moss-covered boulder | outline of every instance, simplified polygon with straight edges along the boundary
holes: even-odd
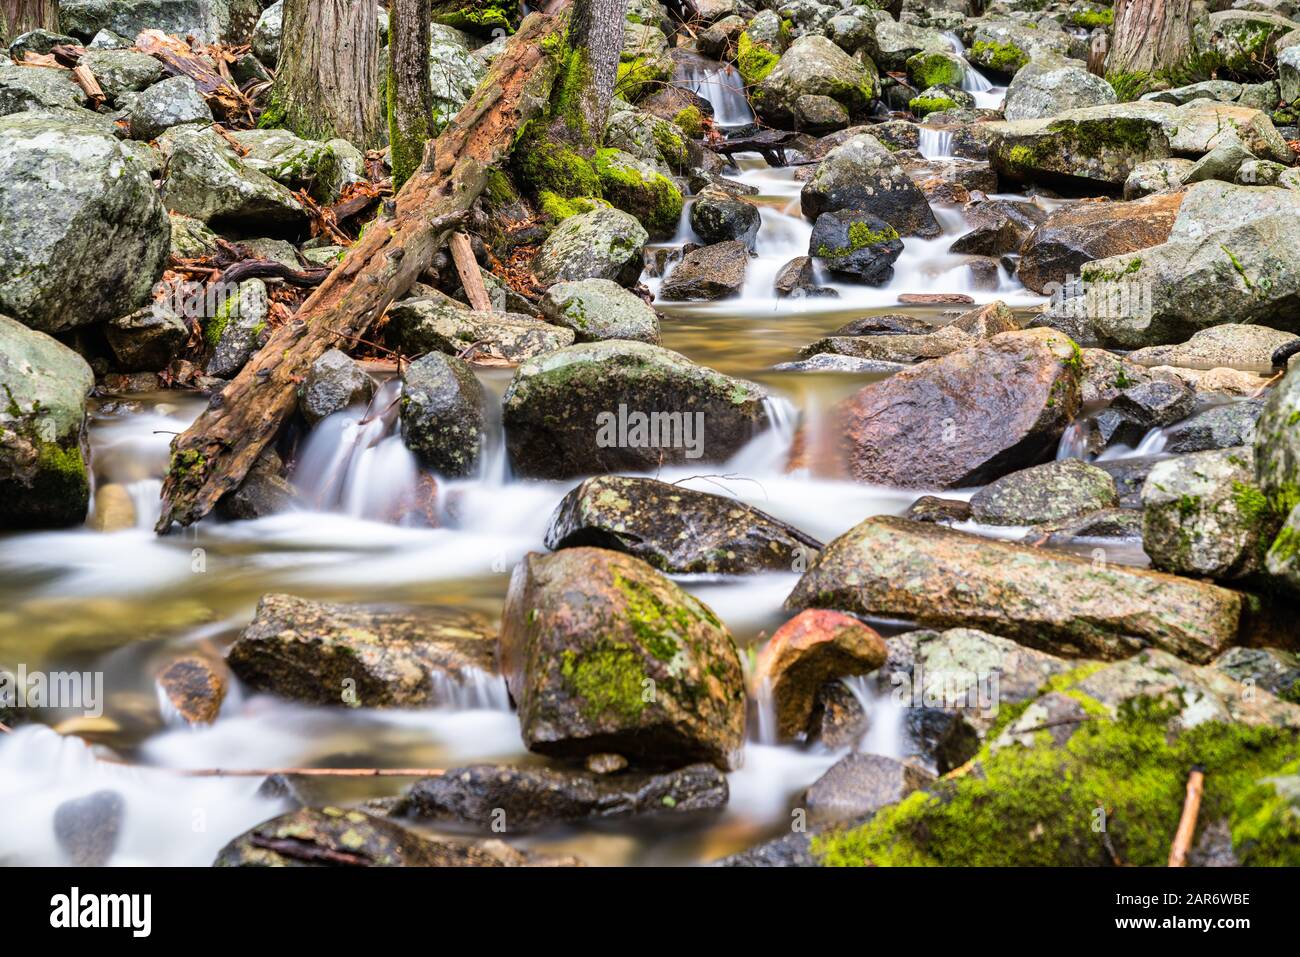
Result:
[[[241,158],[247,166],[294,190],[305,189],[319,202],[332,203],[346,185],[365,179],[363,154],[346,140],[336,139],[324,142],[302,139],[287,129],[256,129],[233,132],[231,136],[247,153]]]
[[[647,478],[616,476],[590,478],[567,494],[552,516],[544,543],[551,549],[591,546],[626,552],[669,574],[743,574],[765,570],[788,571],[805,562],[822,544],[786,523],[731,498],[697,491]]]
[[[168,219],[147,170],[110,134],[61,115],[18,113],[0,119],[0,311],[36,329],[52,333],[126,314],[146,304],[166,262],[169,242]]]
[[[966,61],[949,50],[934,49],[915,53],[906,60],[905,69],[914,86],[919,89],[942,85],[961,87],[965,75]]]
[[[634,215],[652,238],[669,238],[675,234],[680,220],[683,204],[683,194],[674,182],[653,168],[621,150],[606,148],[597,151],[592,164],[600,183],[602,195],[616,207]]]
[[[738,653],[728,631],[711,610],[648,565],[630,556],[597,548],[573,548],[550,555],[530,554],[514,569],[504,611],[500,643],[501,665],[518,710],[524,740],[531,751],[568,758],[610,752],[645,765],[675,767],[704,760],[726,770],[733,766],[744,737],[745,689]]]
[[[1232,9],[1208,14],[1195,22],[1192,29],[1192,41],[1201,69],[1207,72],[1218,70],[1242,79],[1272,79],[1275,74],[1274,64],[1277,40],[1289,32],[1300,28],[1300,24],[1279,14],[1265,11]]]
[[[403,441],[423,466],[447,477],[464,477],[476,473],[487,441],[487,417],[484,390],[468,363],[458,357],[432,351],[411,363],[404,371],[401,405],[401,429]]]
[[[879,69],[889,71],[899,71],[904,69],[911,58],[926,53],[950,54],[953,46],[941,32],[911,23],[902,22],[887,16],[877,16],[865,40],[864,49]]]
[[[230,649],[227,660],[233,672],[253,689],[313,704],[373,708],[418,708],[442,704],[438,697],[448,685],[473,682],[496,673],[494,632],[490,621],[475,613],[432,607],[403,611],[374,606],[317,602],[280,593],[262,596],[253,619]]]
[[[1293,365],[1281,381],[1271,390],[1256,426],[1255,449],[1255,473],[1260,490],[1284,512],[1300,504],[1300,371]]]
[[[249,279],[239,284],[230,296],[220,303],[212,316],[203,322],[204,337],[212,351],[206,370],[209,375],[221,378],[230,378],[236,375],[269,336],[268,318],[270,301],[266,285],[261,279]]]
[[[610,339],[633,340],[657,344],[659,340],[659,318],[654,309],[638,296],[610,280],[595,278],[555,284],[547,290],[539,305],[542,315],[550,322],[573,330],[576,341],[586,342]]]
[[[569,346],[525,362],[517,371],[504,396],[504,420],[509,457],[517,475],[554,478],[623,471],[654,471],[664,465],[725,461],[770,424],[766,390],[757,384],[727,376],[696,364],[680,354],[647,343],[615,340]]]
[[[1012,20],[985,19],[976,26],[966,56],[972,63],[1006,77],[1012,76],[1034,59],[1042,57],[1064,57],[1070,54],[1070,37],[1055,24],[1045,20],[1036,25]]]
[[[903,252],[903,243],[894,227],[886,221],[862,210],[842,209],[817,215],[809,241],[809,255],[821,261],[833,273],[870,285],[884,286],[893,277],[893,264]]]
[[[829,151],[801,191],[801,207],[805,216],[815,221],[822,213],[849,210],[864,212],[884,221],[902,235],[913,235],[929,238],[939,235],[940,228],[924,194],[895,158],[892,152],[871,135],[863,134],[853,137]]]
[[[768,122],[780,128],[792,128],[797,114],[797,101],[804,96],[824,96],[836,101],[850,117],[862,116],[879,94],[879,79],[872,61],[859,62],[823,36],[806,35],[795,40],[750,95],[755,108]]]
[[[571,344],[575,341],[573,331],[524,314],[504,312],[479,312],[468,309],[448,298],[431,296],[407,299],[394,304],[388,310],[392,330],[400,346],[407,354],[417,355],[432,351],[474,359],[504,360],[513,364]]]
[[[826,546],[787,599],[787,609],[832,608],[873,617],[904,619],[931,626],[980,628],[1062,656],[1121,657],[1147,645],[1166,649],[1193,661],[1207,661],[1235,641],[1243,608],[1242,595],[1210,584],[990,539],[932,524],[881,515],[867,520]]]
[[[631,215],[621,210],[603,207],[564,219],[546,239],[533,262],[533,272],[542,283],[548,286],[559,281],[599,278],[614,280],[626,285],[634,284],[642,269],[641,251],[649,237],[645,228]]]
[[[787,25],[775,11],[765,10],[756,15],[737,40],[736,53],[736,65],[747,88],[754,87],[767,77],[790,44],[790,33]]]
[[[0,316],[0,529],[57,527],[77,524],[84,520],[88,508],[90,488],[85,449],[86,400],[95,383],[92,370],[79,355],[49,336],[33,330],[5,316]]]
[[[673,61],[670,55],[667,37],[656,25],[628,22],[625,27],[624,40],[616,75],[615,92],[629,101],[633,102],[668,82],[673,74]]]
[[[999,174],[1014,180],[1088,182],[1121,185],[1138,164],[1170,156],[1171,149],[1161,118],[1123,109],[1134,104],[1116,104],[1079,109],[1054,118],[999,122],[988,124],[990,162]]]

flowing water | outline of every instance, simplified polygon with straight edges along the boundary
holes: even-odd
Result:
[[[511,569],[527,552],[540,549],[551,512],[575,482],[518,481],[511,476],[496,434],[480,476],[440,484],[436,528],[405,521],[403,504],[415,493],[420,475],[396,428],[398,383],[383,383],[370,405],[340,412],[317,425],[293,456],[303,507],[254,521],[204,523],[162,539],[151,531],[170,440],[200,413],[203,399],[172,393],[99,399],[90,427],[95,481],[125,486],[136,509],[135,526],[106,534],[86,529],[0,536],[0,666],[102,672],[106,693],[101,717],[54,712],[0,740],[0,858],[52,864],[62,859],[51,822],[60,802],[109,788],[123,797],[126,815],[112,864],[208,864],[225,841],[289,806],[259,790],[259,780],[182,777],[177,769],[330,766],[447,767],[479,761],[529,763],[502,681],[486,674],[439,686],[438,706],[416,711],[322,708],[290,703],[234,687],[214,725],[192,729],[158,699],[157,671],[184,652],[220,653],[239,633],[262,594],[279,591],[328,600],[450,605],[499,615]],[[935,206],[944,234],[935,240],[906,239],[892,282],[878,289],[824,279],[839,297],[775,298],[771,278],[789,258],[806,254],[811,227],[799,214],[797,170],[768,168],[758,157],[741,157],[734,177],[758,189],[763,221],[746,284],[739,298],[713,303],[662,303],[664,345],[716,369],[762,381],[772,389],[772,427],[725,464],[664,469],[659,477],[748,502],[826,542],[872,515],[901,513],[921,493],[820,480],[784,469],[794,428],[873,376],[775,372],[800,346],[865,313],[897,311],[900,293],[966,292],[982,303],[999,298],[1021,307],[1041,301],[1003,271],[994,288],[977,288],[967,258],[945,250],[966,228],[957,207]],[[760,693],[741,767],[729,776],[731,799],[725,813],[704,819],[556,829],[527,839],[529,846],[611,865],[709,861],[786,831],[797,796],[845,752],[774,741],[770,704]],[[743,649],[756,648],[784,619],[781,604],[798,578],[793,572],[737,577],[684,576],[679,583],[717,611]],[[871,719],[860,749],[894,755],[907,753],[898,707],[859,682],[851,684]],[[352,800],[399,791],[400,780],[323,783],[320,800]],[[500,398],[509,370],[484,370],[488,394]],[[674,244],[694,240],[686,213]],[[909,307],[913,314],[939,319],[943,309]],[[60,737],[48,725],[85,737]]]

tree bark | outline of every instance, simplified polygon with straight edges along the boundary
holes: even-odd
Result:
[[[270,104],[261,121],[263,126],[282,126],[306,138],[324,140],[341,136],[363,149],[379,147],[382,140],[383,118],[378,94],[379,36],[374,0],[285,0],[283,35],[279,70],[271,93]]]
[[[399,189],[419,165],[426,144],[432,133],[433,98],[430,74],[431,0],[393,0],[390,4],[388,100],[387,104],[393,185]]]
[[[580,81],[576,90],[560,91],[573,94],[584,124],[598,146],[603,141],[604,131],[615,84],[626,27],[626,0],[575,0],[569,28],[569,46],[574,53],[585,57],[587,68],[584,76],[573,78]]]
[[[10,43],[18,36],[33,29],[45,29],[55,32],[59,31],[58,8],[57,0],[0,0],[0,39],[5,45]]]
[[[1191,0],[1116,0],[1114,7],[1114,21],[1111,46],[1106,66],[1107,74],[1128,73],[1143,73],[1152,74],[1177,68],[1187,58],[1191,45]]]
[[[205,516],[223,495],[238,488],[247,473],[296,408],[298,387],[319,356],[332,347],[352,348],[393,300],[407,292],[484,188],[488,174],[511,151],[519,129],[543,113],[558,66],[543,46],[562,28],[563,18],[534,13],[522,24],[471,99],[442,134],[430,144],[423,165],[398,193],[390,221],[375,224],[301,307],[293,320],[276,329],[267,343],[186,431],[173,441],[171,463],[162,491],[163,507],[157,530],[164,533],[174,521],[187,526]]]

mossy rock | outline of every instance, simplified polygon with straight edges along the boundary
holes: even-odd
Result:
[[[599,180],[602,194],[616,207],[635,215],[652,238],[669,238],[676,232],[683,206],[682,192],[670,179],[621,150],[607,148],[596,151],[592,166]]]

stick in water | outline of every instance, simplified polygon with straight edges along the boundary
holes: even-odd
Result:
[[[1168,867],[1183,867],[1194,836],[1203,791],[1204,777],[1204,769],[1198,765],[1192,769],[1187,784],[1185,801],[1181,817],[1170,853],[1168,863]]]
[[[283,768],[257,769],[171,769],[159,768],[155,770],[172,770],[179,775],[193,777],[265,777],[278,776],[329,777],[437,777],[446,774],[445,769],[427,768]]]

